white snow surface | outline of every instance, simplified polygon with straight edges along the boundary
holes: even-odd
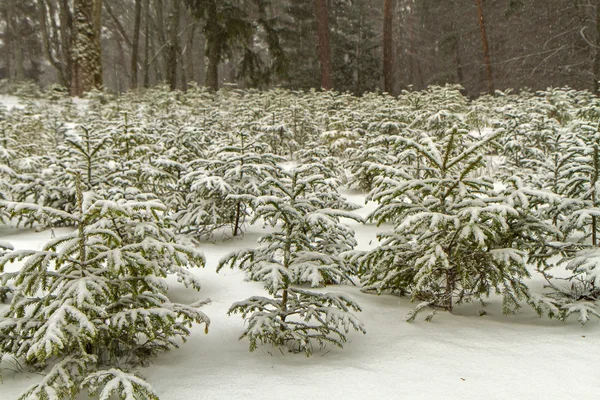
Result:
[[[574,318],[564,323],[539,317],[525,305],[516,315],[502,316],[499,298],[490,299],[485,316],[479,316],[479,304],[458,307],[452,315],[440,311],[430,323],[419,319],[413,323],[405,322],[406,316],[416,306],[405,298],[361,293],[359,288],[347,286],[329,287],[324,290],[346,293],[362,306],[364,312],[357,314],[367,328],[367,335],[351,332],[344,349],[330,347],[317,351],[309,358],[265,345],[253,353],[249,353],[247,340],[238,341],[243,329],[243,321],[238,315],[226,316],[231,303],[263,293],[262,284],[245,281],[242,271],[226,269],[217,274],[215,270],[218,260],[233,250],[253,246],[263,231],[260,225],[249,227],[243,239],[203,244],[202,249],[207,259],[207,267],[193,271],[203,280],[202,292],[185,289],[173,278],[169,280],[172,300],[188,303],[209,297],[213,302],[202,309],[211,319],[209,334],[203,334],[204,326],[197,326],[188,341],[178,349],[162,354],[148,367],[137,370],[155,389],[162,400],[228,399],[278,399],[532,399],[595,399],[600,387],[600,376],[596,371],[600,361],[600,321],[591,321],[584,327]],[[32,373],[14,373],[5,369],[0,387],[0,400],[13,400],[43,377]],[[0,240],[12,243],[15,249],[39,248],[52,236],[50,231],[38,232],[0,228]],[[375,233],[389,228],[348,222],[356,229],[359,248],[366,249],[376,245]],[[364,196],[354,193],[345,193],[353,203],[364,204]],[[364,217],[375,208],[372,203],[357,212]]]
[[[11,110],[13,108],[21,109],[24,108],[23,101],[19,97],[10,95],[0,95],[0,102],[7,110]],[[83,109],[88,107],[89,99],[73,98],[72,100],[74,105],[79,109]]]
[[[23,107],[18,97],[14,96],[6,95],[0,95],[0,104],[2,104],[8,110],[9,110],[15,107],[19,108]]]

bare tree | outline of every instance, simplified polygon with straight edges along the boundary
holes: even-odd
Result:
[[[71,93],[75,96],[80,96],[93,89],[102,87],[102,65],[100,40],[102,0],[74,0],[74,18],[73,23],[74,33],[72,54],[73,58],[73,64]]]
[[[383,37],[383,66],[384,88],[385,92],[392,94],[394,90],[394,66],[393,43],[393,18],[394,0],[384,0]]]
[[[150,84],[149,78],[150,60],[150,54],[149,50],[150,42],[150,0],[145,0],[145,13],[144,44],[144,53],[143,76],[143,85],[146,89]]]
[[[130,87],[135,89],[138,85],[138,63],[139,41],[141,25],[142,0],[135,0],[134,19],[133,37],[131,53],[131,78]]]
[[[71,82],[71,51],[72,41],[71,37],[72,21],[72,12],[68,0],[51,1],[45,0],[36,0],[36,16],[32,15],[31,19],[37,19],[38,23],[41,42],[40,46],[43,55],[53,68],[56,70],[58,82],[69,89]]]
[[[322,88],[329,90],[333,89],[332,76],[332,70],[331,55],[329,34],[328,7],[326,0],[316,0],[317,31],[318,41],[318,50],[321,68],[321,84]]]
[[[483,7],[482,0],[475,0],[477,6],[478,14],[478,18],[481,35],[482,46],[483,50],[483,58],[486,71],[486,76],[487,90],[488,94],[494,94],[494,83],[491,63],[489,51],[489,46],[487,37],[485,24]]]
[[[173,0],[173,5],[168,18],[167,33],[167,49],[166,53],[167,57],[166,64],[166,79],[171,90],[175,90],[177,86],[177,72],[179,49],[179,44],[178,35],[180,15],[180,0]]]
[[[593,52],[594,56],[593,63],[593,89],[595,94],[599,94],[600,88],[600,0],[595,0],[595,8],[594,12],[595,16],[595,44]]]

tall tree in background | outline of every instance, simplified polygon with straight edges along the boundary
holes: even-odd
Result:
[[[74,0],[74,16],[73,25],[74,31],[72,55],[73,57],[73,63],[71,93],[75,96],[80,96],[93,89],[102,87],[102,65],[100,39],[102,4],[102,0]]]
[[[394,90],[394,69],[393,46],[393,16],[394,0],[384,0],[383,36],[383,66],[384,88],[385,92],[392,94]]]
[[[249,78],[251,82],[264,81],[271,72],[280,73],[284,62],[283,55],[280,48],[276,30],[274,27],[275,19],[267,17],[267,9],[270,4],[269,0],[253,0],[248,3],[235,0],[185,0],[186,4],[196,18],[204,23],[203,32],[205,39],[206,72],[205,85],[212,90],[217,90],[219,86],[219,65],[227,56],[231,56],[235,53],[242,54],[239,78]],[[254,39],[259,31],[264,35],[264,42],[271,58],[271,64],[266,72],[260,56],[254,48]],[[254,5],[254,9],[250,13],[250,5]],[[251,15],[258,17],[252,19]]]
[[[37,0],[20,0],[16,3],[6,0],[0,0],[0,47],[3,61],[3,67],[0,71],[0,77],[21,81],[25,79],[39,80],[41,60],[41,47],[38,34],[40,27],[39,21],[36,17]]]
[[[171,90],[175,90],[177,86],[177,71],[179,50],[179,42],[178,37],[180,14],[180,0],[174,0],[172,9],[168,19],[167,30],[167,53],[166,74],[167,82]]]
[[[595,13],[595,40],[593,66],[593,89],[595,94],[599,94],[600,88],[600,0],[595,0],[594,15]]]
[[[333,78],[333,85],[337,91],[343,92],[348,91],[359,94],[380,89],[382,76],[381,35],[378,27],[375,23],[381,11],[372,5],[370,0],[332,0],[329,8],[331,56]],[[318,78],[318,64],[316,71],[307,56],[299,69],[309,71]],[[316,38],[315,32],[309,37],[310,51],[314,55],[314,42]],[[311,13],[314,24],[314,13]],[[293,50],[288,47],[286,51]]]
[[[265,89],[273,84],[303,90],[322,87],[321,66],[325,67],[326,86],[359,94],[379,88],[396,90],[402,88],[422,89],[430,85],[460,82],[468,95],[474,96],[484,91],[529,88],[533,90],[566,85],[578,89],[599,90],[600,83],[600,0],[457,0],[451,1],[413,0],[183,0],[191,12],[181,6],[177,29],[172,29],[175,0],[102,0],[103,12],[102,30],[103,84],[107,89],[119,92],[142,83],[146,86],[167,82],[185,90],[186,80],[203,81],[215,89],[223,81]],[[0,79],[20,80],[29,79],[44,85],[59,83],[69,89],[73,82],[74,61],[84,48],[80,44],[75,52],[74,4],[97,3],[90,0],[0,0]],[[392,15],[392,50],[385,46],[382,34],[389,25],[390,11]],[[325,63],[320,63],[322,53],[314,50],[325,33],[329,36],[329,46],[322,46]],[[466,74],[465,67],[480,59],[481,74]],[[382,65],[390,52],[394,56],[392,68]],[[328,29],[319,30],[318,20],[327,23]],[[382,75],[392,70],[393,83]],[[88,41],[85,28],[81,37]]]
[[[282,28],[280,32],[280,39],[288,60],[302,60],[303,63],[289,62],[287,72],[283,86],[290,88],[306,90],[320,86],[320,73],[319,58],[315,51],[316,31],[316,23],[314,2],[302,0],[287,0],[280,4],[274,3],[275,8],[274,12],[281,15]]]
[[[483,7],[482,0],[475,0],[477,6],[478,12],[478,18],[481,35],[482,44],[483,50],[483,55],[484,63],[486,71],[486,76],[487,90],[488,94],[494,94],[494,83],[491,63],[489,51],[489,47],[485,25]]]
[[[145,8],[144,15],[145,13],[145,25],[144,30],[145,34],[144,43],[144,52],[143,75],[143,86],[147,89],[150,85],[150,78],[149,74],[150,64],[150,55],[149,51],[150,41],[150,0],[146,0],[144,8]]]
[[[204,22],[203,31],[206,42],[205,46],[206,70],[205,85],[212,90],[218,90],[219,86],[219,65],[223,60],[226,53],[232,46],[248,37],[251,33],[252,27],[246,18],[246,14],[242,7],[234,1],[228,0],[185,0],[193,15],[198,19]]]
[[[141,25],[142,0],[135,0],[134,19],[134,26],[132,46],[131,63],[131,78],[130,87],[135,89],[138,85],[138,63],[139,41]]]
[[[330,45],[329,34],[329,30],[328,11],[327,0],[315,0],[317,23],[318,50],[321,68],[321,84],[322,88],[329,90],[333,89],[332,76],[332,69]]]

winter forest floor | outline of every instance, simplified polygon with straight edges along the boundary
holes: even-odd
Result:
[[[200,277],[203,286],[200,292],[185,288],[171,277],[169,296],[172,300],[188,304],[200,299],[211,299],[211,303],[201,308],[211,319],[208,335],[202,326],[195,326],[187,342],[178,349],[166,352],[151,360],[150,365],[135,370],[154,387],[161,400],[236,399],[483,399],[592,399],[599,395],[600,379],[597,368],[600,363],[600,321],[594,320],[582,326],[574,315],[564,322],[539,316],[526,304],[513,315],[503,316],[500,296],[493,296],[487,301],[484,316],[480,303],[457,306],[453,313],[438,312],[431,322],[426,322],[420,315],[414,323],[406,322],[407,315],[416,307],[408,298],[362,293],[360,288],[348,285],[330,286],[316,290],[344,293],[352,297],[363,309],[358,315],[366,327],[366,335],[351,331],[343,349],[331,346],[316,350],[310,358],[265,345],[250,353],[247,340],[237,340],[243,331],[244,320],[238,315],[227,316],[227,311],[233,302],[266,292],[261,283],[247,281],[242,271],[225,268],[219,273],[215,272],[219,259],[234,250],[254,247],[265,228],[258,224],[247,226],[242,238],[209,241],[200,244],[207,261],[205,268],[192,271]],[[42,379],[43,375],[27,372],[25,366],[4,363],[0,389],[0,400],[15,400],[29,387]],[[0,230],[0,242],[9,242],[17,249],[40,249],[54,233],[49,230],[39,232],[2,226]],[[376,234],[391,227],[347,221],[355,230],[359,249],[365,250],[377,247]],[[341,191],[348,200],[363,207],[355,212],[364,217],[376,208],[374,203],[365,203],[365,194],[347,190]],[[10,109],[18,105],[18,99],[0,95],[0,103]],[[526,282],[534,291],[545,283],[540,275]],[[19,263],[7,267],[7,272],[19,269]],[[0,302],[0,311],[9,306]],[[82,394],[78,399],[87,400]]]
[[[600,347],[593,344],[600,339],[600,326],[595,320],[583,327],[574,317],[566,323],[539,317],[526,305],[513,316],[502,316],[500,299],[492,299],[485,309],[487,314],[481,317],[478,303],[457,308],[452,315],[441,311],[430,323],[419,319],[414,323],[406,323],[406,316],[415,306],[406,299],[393,296],[362,294],[358,287],[340,286],[326,289],[348,294],[362,306],[363,312],[359,314],[367,329],[367,334],[352,333],[343,349],[329,347],[315,352],[312,357],[284,352],[265,345],[250,354],[246,341],[238,341],[244,321],[238,316],[226,316],[231,303],[263,291],[261,284],[245,281],[242,271],[224,269],[218,275],[215,271],[218,259],[234,249],[253,246],[263,230],[261,226],[250,226],[242,239],[201,245],[208,262],[204,269],[195,271],[203,281],[203,290],[199,292],[181,287],[173,280],[170,295],[174,300],[190,303],[199,298],[210,298],[213,302],[202,309],[211,319],[209,334],[204,334],[203,327],[197,327],[182,348],[161,354],[146,368],[137,371],[151,383],[163,400],[220,399],[441,399],[592,399],[600,388],[600,376],[594,373],[600,358]],[[39,249],[51,235],[50,231],[38,232],[2,228],[0,240],[12,242],[16,249]],[[13,400],[42,377],[34,374],[5,372],[4,381],[0,386],[0,399]],[[359,248],[366,249],[376,243],[376,232],[386,228],[351,223],[356,230]],[[364,204],[364,195],[345,192],[349,200],[357,204]],[[374,208],[372,203],[357,211],[363,217]]]

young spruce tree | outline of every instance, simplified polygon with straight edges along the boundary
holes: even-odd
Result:
[[[369,196],[380,205],[368,218],[378,223],[391,222],[396,225],[393,232],[380,234],[381,245],[371,251],[353,254],[351,261],[360,264],[365,288],[375,290],[379,293],[389,291],[409,295],[420,303],[408,319],[413,320],[420,311],[427,307],[452,311],[456,304],[487,298],[493,292],[501,294],[503,299],[503,312],[508,313],[519,307],[519,300],[528,300],[528,290],[522,279],[529,275],[526,265],[526,249],[543,239],[544,232],[550,228],[528,211],[532,200],[538,194],[528,191],[516,183],[507,193],[498,196],[493,190],[493,183],[490,179],[476,177],[473,172],[484,165],[483,157],[500,132],[481,139],[472,138],[467,132],[452,128],[436,139],[423,132],[415,139],[401,139],[399,143],[406,152],[416,153],[421,161],[421,177],[390,167],[378,180]]]
[[[270,343],[277,346],[286,345],[293,351],[311,355],[315,343],[321,346],[332,343],[341,347],[350,328],[364,332],[363,324],[350,312],[360,310],[359,306],[346,295],[310,291],[298,286],[304,284],[316,287],[349,280],[352,270],[340,254],[353,248],[356,244],[353,230],[340,222],[342,218],[361,220],[358,216],[338,207],[345,203],[336,190],[336,182],[331,179],[324,179],[318,164],[309,164],[283,172],[282,178],[269,178],[264,183],[272,194],[256,197],[255,201],[256,211],[255,220],[260,218],[270,225],[278,227],[277,231],[261,237],[257,248],[234,252],[221,259],[218,269],[228,266],[237,267],[247,272],[249,278],[263,283],[271,297],[255,296],[233,304],[228,313],[240,313],[247,321],[248,325],[242,336],[249,339],[251,352],[261,343]]]
[[[209,324],[209,318],[197,308],[203,303],[187,304],[172,303],[166,295],[168,287],[164,279],[167,274],[176,274],[182,283],[196,289],[201,288],[197,278],[186,269],[191,266],[204,266],[204,256],[194,249],[176,242],[163,205],[152,196],[138,195],[136,200],[111,201],[100,198],[92,192],[83,193],[81,180],[77,179],[77,205],[72,213],[33,204],[2,202],[0,206],[12,214],[48,214],[53,218],[69,219],[76,228],[74,232],[51,240],[39,251],[12,251],[0,258],[0,272],[8,263],[25,260],[20,272],[2,274],[2,281],[14,283],[14,292],[9,308],[0,315],[0,353],[24,360],[28,364],[45,371],[44,378],[25,392],[21,399],[72,399],[83,389],[106,400],[114,395],[122,399],[158,399],[151,386],[142,379],[124,371],[129,367],[146,363],[149,358],[172,347],[177,347],[176,337],[185,340],[193,323]]]

